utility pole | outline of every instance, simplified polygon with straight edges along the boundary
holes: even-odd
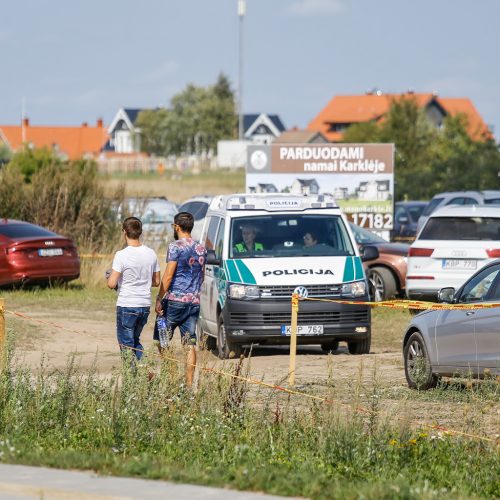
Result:
[[[239,140],[243,140],[244,131],[243,128],[243,24],[245,13],[246,7],[245,0],[238,0],[239,31],[239,59],[238,82],[238,136]]]

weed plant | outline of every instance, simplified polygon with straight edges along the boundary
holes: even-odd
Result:
[[[355,411],[358,401],[355,392],[351,407],[306,402],[264,390],[250,391],[245,382],[201,371],[196,390],[189,390],[183,384],[183,367],[166,359],[158,365],[151,356],[133,369],[126,359],[121,370],[106,378],[99,377],[94,369],[80,370],[71,357],[64,371],[51,371],[42,366],[37,375],[10,361],[0,376],[0,461],[94,470],[100,473],[162,479],[314,498],[436,498],[500,497],[500,459],[498,447],[491,443],[414,429],[408,424],[379,417],[379,396],[374,388],[369,415]],[[246,374],[241,364],[231,366],[240,374]]]

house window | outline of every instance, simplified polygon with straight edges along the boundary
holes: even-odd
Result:
[[[115,151],[119,153],[132,153],[133,151],[132,144],[131,135],[129,131],[120,130],[115,133]]]
[[[339,133],[343,132],[347,129],[350,124],[348,123],[332,123],[330,126],[330,132],[339,132]]]

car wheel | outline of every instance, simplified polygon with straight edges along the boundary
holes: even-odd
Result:
[[[403,349],[405,372],[406,379],[409,387],[413,389],[425,390],[436,387],[438,381],[438,377],[432,373],[432,369],[429,358],[425,342],[420,332],[414,332],[409,338]]]
[[[234,343],[228,340],[222,314],[219,317],[218,328],[217,345],[218,355],[220,359],[228,359],[237,358],[241,355],[242,349],[241,344]]]
[[[385,301],[395,296],[397,291],[396,281],[391,271],[383,267],[374,267],[368,270],[368,277],[370,285],[370,292],[374,301]]]
[[[337,351],[339,346],[339,341],[332,341],[330,342],[321,344],[321,347],[324,352],[328,353],[332,352],[332,353]]]
[[[366,338],[362,340],[354,342],[348,342],[348,347],[349,353],[354,355],[369,354],[370,350],[371,342],[371,335]]]

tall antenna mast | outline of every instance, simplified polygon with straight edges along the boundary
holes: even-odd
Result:
[[[244,135],[243,124],[243,22],[246,11],[246,7],[245,0],[238,0],[239,31],[239,59],[238,82],[238,136],[239,140],[242,140]]]

